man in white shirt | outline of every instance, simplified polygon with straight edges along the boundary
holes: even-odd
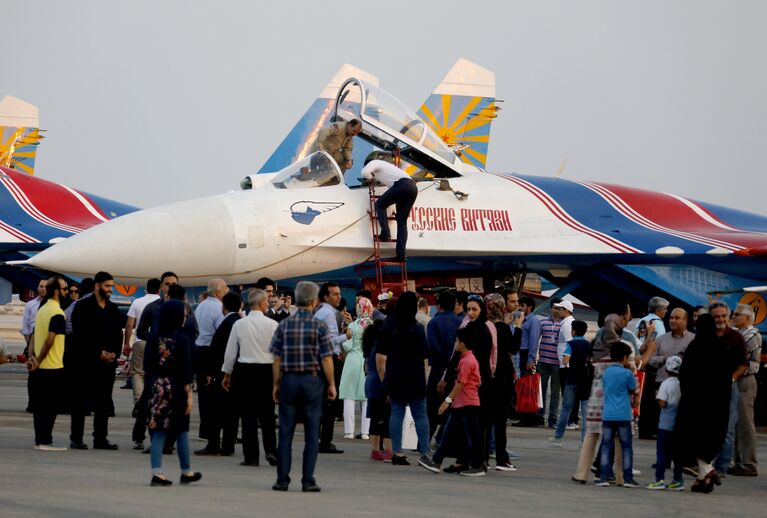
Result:
[[[46,294],[46,279],[41,279],[38,284],[37,293],[37,297],[27,302],[25,305],[23,313],[22,325],[20,331],[24,337],[26,344],[24,354],[29,357],[28,348],[31,340],[34,335],[34,322],[42,300]]]
[[[560,388],[564,389],[568,373],[569,365],[563,364],[563,358],[567,343],[573,339],[572,330],[572,322],[575,320],[573,316],[574,308],[572,302],[567,300],[563,300],[552,305],[552,309],[556,309],[560,318],[560,325],[557,342],[557,354],[560,364],[559,363]],[[567,428],[572,430],[577,429],[579,405],[574,405],[568,418]]]
[[[397,236],[395,261],[406,261],[406,247],[408,234],[407,227],[407,220],[418,194],[418,190],[413,179],[406,173],[391,163],[393,159],[391,154],[377,153],[378,159],[373,159],[369,156],[362,170],[362,175],[364,179],[381,183],[389,189],[377,199],[376,206],[376,211],[380,229],[379,241],[390,241],[391,237],[387,213],[387,209],[392,205],[396,205]]]
[[[224,390],[232,390],[235,398],[235,404],[242,419],[242,437],[244,460],[241,464],[248,466],[259,466],[259,455],[258,427],[261,427],[266,459],[273,467],[277,463],[274,412],[274,402],[272,398],[273,378],[272,369],[273,357],[270,351],[271,340],[278,326],[277,322],[264,314],[269,309],[267,293],[262,289],[254,288],[249,291],[248,300],[251,309],[247,316],[234,323],[227,343],[222,370],[225,374],[221,384]]]

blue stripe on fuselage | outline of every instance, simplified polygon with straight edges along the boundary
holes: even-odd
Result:
[[[583,225],[612,237],[628,245],[648,253],[652,253],[659,248],[669,246],[679,247],[687,253],[702,253],[712,248],[712,245],[698,243],[684,238],[649,229],[634,222],[619,212],[598,194],[582,185],[565,179],[517,175],[520,178],[536,186],[547,193],[552,198],[571,216]]]
[[[767,233],[767,217],[760,215],[722,206],[696,201],[695,203],[709,211],[720,220],[727,225],[739,230],[752,232]]]

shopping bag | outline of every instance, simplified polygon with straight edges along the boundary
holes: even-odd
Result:
[[[405,414],[403,422],[402,441],[402,450],[413,450],[417,449],[418,443],[417,435],[415,427],[415,423],[408,405],[405,409]]]
[[[543,406],[541,386],[541,375],[538,373],[526,375],[519,379],[516,386],[517,404],[516,410],[520,413],[534,413],[539,411]]]
[[[640,414],[640,404],[641,400],[645,387],[645,372],[640,370],[636,371],[636,376],[638,383],[639,391],[638,396],[634,399],[635,403],[632,407],[633,416],[637,418]]]

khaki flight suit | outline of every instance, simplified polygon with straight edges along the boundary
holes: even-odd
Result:
[[[332,123],[324,127],[319,131],[317,139],[311,148],[310,152],[321,150],[325,151],[333,157],[339,166],[342,172],[346,170],[345,166],[347,162],[352,160],[353,138],[347,134],[346,129],[348,122]]]

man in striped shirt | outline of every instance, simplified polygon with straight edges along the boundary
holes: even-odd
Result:
[[[540,322],[541,335],[536,368],[541,375],[542,400],[545,406],[537,413],[540,420],[545,417],[546,398],[550,382],[550,397],[548,407],[548,428],[555,428],[558,420],[559,407],[561,391],[560,387],[559,370],[560,362],[558,354],[558,339],[561,323],[560,310],[557,305],[562,299],[552,299],[550,303],[551,315]]]
[[[303,462],[302,488],[304,492],[320,492],[314,476],[319,447],[319,427],[325,381],[328,386],[327,390],[328,398],[333,401],[336,397],[333,362],[333,347],[327,324],[314,318],[312,313],[318,302],[319,287],[315,283],[302,281],[297,284],[295,292],[298,311],[280,323],[271,342],[271,352],[274,358],[273,369],[273,398],[279,405],[278,478],[272,489],[276,491],[287,491],[290,481],[290,475],[292,442],[298,415],[303,415],[305,442]]]

